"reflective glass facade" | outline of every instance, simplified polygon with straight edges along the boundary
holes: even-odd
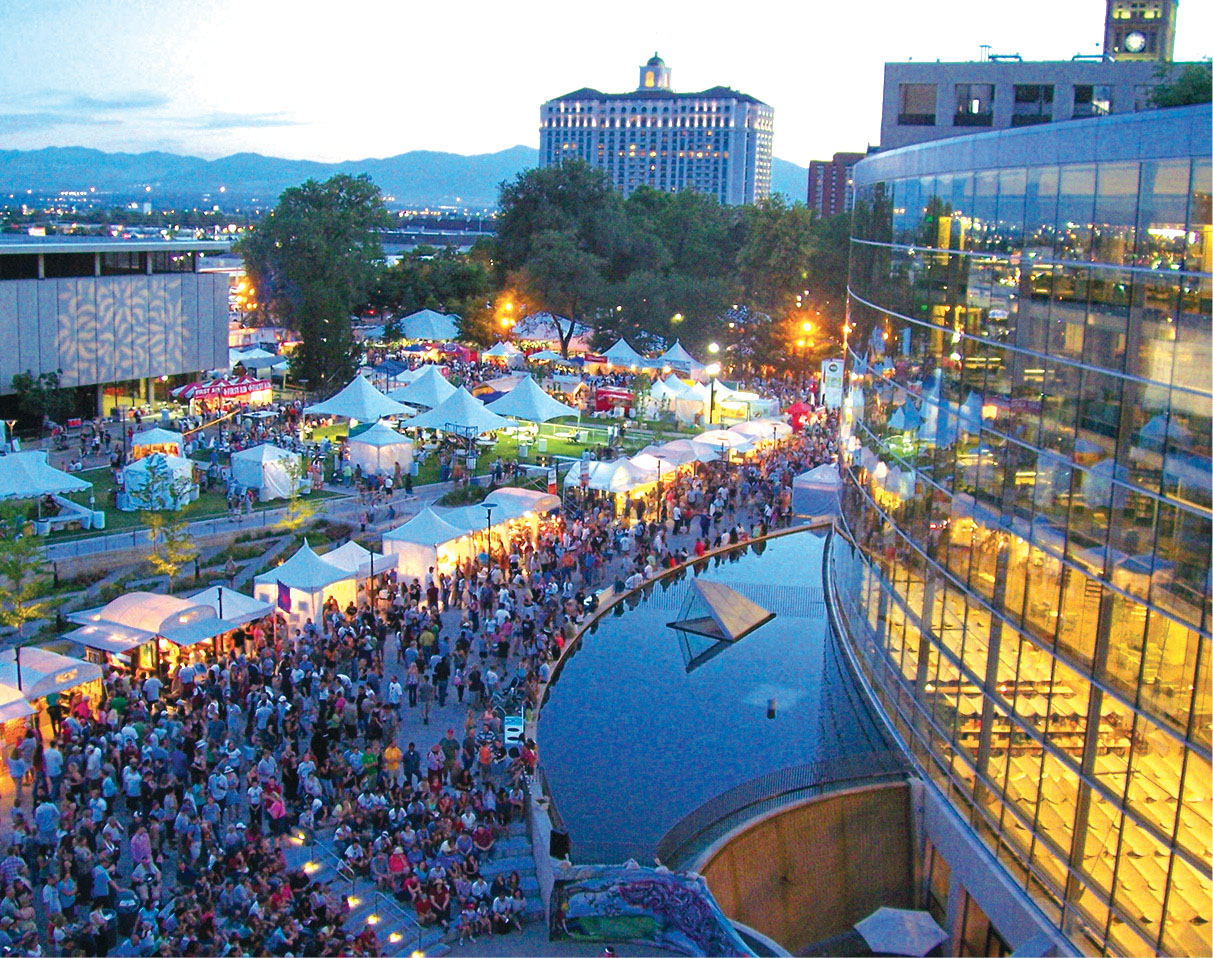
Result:
[[[860,666],[917,762],[1024,889],[1079,951],[1096,954],[1210,954],[1210,603],[1213,230],[1208,106],[1098,119],[930,144],[882,154],[857,166],[850,274],[844,517],[829,563],[837,604]]]

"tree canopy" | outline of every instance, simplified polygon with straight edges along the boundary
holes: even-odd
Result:
[[[1183,64],[1176,75],[1174,71],[1175,64],[1160,64],[1156,75],[1162,79],[1150,92],[1150,103],[1157,108],[1167,108],[1213,102],[1213,64],[1208,60],[1199,62]]]
[[[302,340],[291,361],[295,376],[317,390],[347,381],[353,372],[353,343],[350,318],[355,309],[364,303],[375,279],[382,252],[376,230],[388,222],[381,193],[367,175],[353,176],[338,174],[322,183],[312,180],[284,191],[274,209],[240,244],[247,270],[258,290],[262,307],[299,332]]]

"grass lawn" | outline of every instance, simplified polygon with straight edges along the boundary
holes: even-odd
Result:
[[[126,512],[119,510],[113,505],[112,495],[114,484],[111,470],[107,467],[81,472],[80,476],[93,483],[92,495],[98,508],[104,509],[106,516],[106,529],[96,531],[97,535],[143,526],[139,511]],[[221,487],[201,492],[198,499],[184,507],[178,514],[189,520],[228,514],[227,502]],[[281,508],[284,504],[284,499],[257,503],[253,509]],[[90,492],[70,493],[67,497],[82,504],[88,504]],[[49,538],[80,535],[79,530],[59,530],[52,533]],[[311,499],[333,498],[336,494],[323,491],[309,495]]]

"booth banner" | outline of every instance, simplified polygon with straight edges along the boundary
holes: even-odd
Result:
[[[694,956],[748,956],[754,954],[726,918],[701,877],[675,873],[663,868],[641,867],[632,862],[622,866],[576,865],[557,868],[551,899],[550,939],[557,940],[650,942],[662,948]]]
[[[842,405],[843,386],[843,375],[844,363],[842,359],[830,359],[822,362],[822,402],[829,409],[837,409]]]
[[[588,452],[584,452],[580,464],[580,486],[584,489],[588,488],[590,477],[590,461],[588,456]]]
[[[557,471],[555,467],[551,467],[548,471],[547,476],[547,492],[552,495],[558,495],[557,475]]]
[[[193,383],[174,391],[178,398],[186,400],[233,400],[245,398],[259,392],[268,392],[272,387],[269,381],[246,376],[235,379],[220,379],[208,382]]]

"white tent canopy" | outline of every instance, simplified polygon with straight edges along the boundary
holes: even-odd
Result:
[[[692,462],[708,462],[720,459],[719,448],[714,448],[710,445],[692,440],[678,439],[658,445],[650,445],[641,450],[641,454],[646,454],[663,461],[673,467]]]
[[[265,617],[273,613],[275,607],[271,603],[248,596],[233,589],[222,586],[214,586],[189,597],[189,602],[213,609],[218,617],[235,624],[246,624]]]
[[[359,375],[337,394],[323,402],[305,407],[304,414],[334,416],[352,419],[361,422],[375,421],[384,417],[409,415],[412,410],[400,403],[387,397],[373,386],[364,376]]]
[[[407,385],[390,393],[388,397],[397,402],[430,408],[435,407],[455,393],[456,388],[442,375],[437,366],[430,364],[423,366],[415,378]]]
[[[153,428],[134,435],[131,441],[131,459],[138,459],[156,452],[165,452],[179,457],[184,455],[184,438],[181,433],[159,428]]]
[[[293,494],[292,484],[296,483],[301,487],[307,484],[299,455],[269,443],[234,452],[231,456],[232,478],[244,487],[257,489],[262,501],[278,498],[288,498]],[[295,473],[292,478],[292,460],[295,465]]]
[[[250,350],[244,351],[229,348],[229,368],[234,368],[237,364],[242,365],[249,370],[260,370],[287,364],[287,358],[257,347]]]
[[[488,410],[497,414],[531,422],[540,423],[553,419],[566,416],[579,416],[579,410],[553,398],[540,387],[531,376],[526,376],[508,393],[487,405]]]
[[[395,472],[397,465],[405,471],[411,466],[413,459],[413,441],[381,422],[348,439],[351,467],[361,466],[363,474],[383,475]]]
[[[280,585],[288,594],[290,609],[280,609],[293,626],[307,619],[317,621],[328,597],[332,596],[342,608],[354,601],[357,594],[355,576],[347,570],[326,562],[314,552],[305,540],[300,549],[286,562],[254,578],[254,597],[279,605]]]
[[[481,434],[510,426],[510,421],[487,408],[482,402],[471,395],[464,387],[460,387],[457,391],[433,409],[412,418],[403,423],[404,428],[425,428],[451,432]]]
[[[522,351],[512,343],[506,342],[499,342],[490,348],[484,351],[483,355],[490,358],[508,358],[512,356],[519,356],[523,355]]]
[[[445,560],[465,558],[471,552],[470,548],[460,549],[457,544],[467,535],[467,531],[451,524],[429,507],[400,526],[384,534],[382,544],[384,553],[396,557],[402,578],[421,577],[429,568],[445,564]]]
[[[161,510],[166,509],[179,510],[199,497],[198,484],[194,481],[195,463],[190,459],[158,452],[139,459],[124,467],[121,474],[124,490],[118,497],[118,508],[124,511],[143,509]]]
[[[751,437],[739,431],[728,429],[715,428],[707,430],[694,437],[695,441],[718,447],[724,446],[728,450],[742,453],[747,452],[753,447],[753,441]]]
[[[403,339],[450,341],[458,338],[457,316],[442,314],[430,309],[421,309],[401,319],[398,324]]]
[[[19,499],[73,492],[85,491],[92,488],[91,483],[48,465],[46,451],[13,452],[0,458],[0,499]]]
[[[835,515],[839,511],[842,481],[837,464],[826,463],[795,477],[792,488],[792,506],[794,514],[813,516]]]
[[[621,338],[603,354],[610,364],[624,367],[637,366],[647,366],[649,362],[632,348],[624,339]]]
[[[65,656],[50,650],[33,646],[25,646],[20,649],[20,686],[17,679],[17,651],[13,649],[0,650],[0,683],[19,690],[27,700],[35,700],[56,692],[63,692],[103,677],[100,665]]]
[[[730,431],[749,437],[757,441],[773,441],[777,439],[785,439],[792,435],[792,428],[788,423],[774,419],[760,419],[736,424],[730,427]]]
[[[321,556],[325,562],[346,570],[351,574],[364,578],[385,573],[397,566],[397,555],[375,553],[351,540]]]
[[[674,344],[658,357],[658,363],[684,372],[694,377],[702,375],[706,367],[692,357],[677,339]]]
[[[594,461],[589,462],[589,489],[614,493],[625,493],[655,480],[655,473],[642,468],[627,459],[618,459],[610,462]],[[564,485],[568,490],[580,487],[581,469],[575,465],[566,474]]]

